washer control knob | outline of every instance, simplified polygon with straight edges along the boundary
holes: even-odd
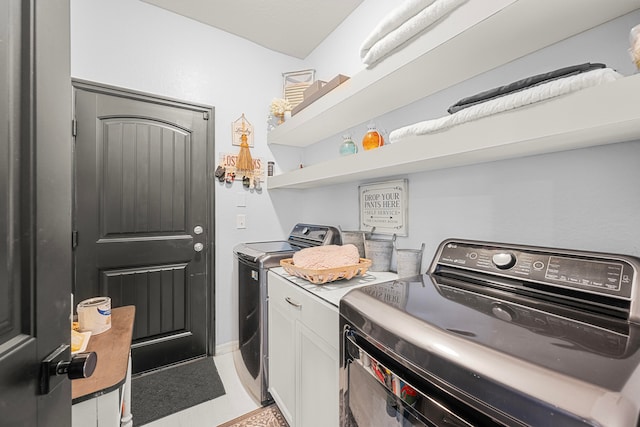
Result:
[[[492,260],[495,266],[500,269],[505,270],[510,268],[514,266],[516,262],[516,258],[515,258],[514,254],[506,252],[498,252],[493,255]]]

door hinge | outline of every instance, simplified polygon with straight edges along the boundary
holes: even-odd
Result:
[[[72,136],[75,137],[77,136],[77,121],[78,120],[74,119],[72,121]]]
[[[207,111],[203,112],[203,119],[205,120],[209,120],[209,112],[205,112]]]
[[[78,243],[78,231],[74,230],[72,232],[72,249],[74,249],[77,247]]]

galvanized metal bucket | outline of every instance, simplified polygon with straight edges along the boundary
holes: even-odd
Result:
[[[365,239],[364,243],[365,251],[365,258],[369,259],[373,262],[369,270],[381,272],[390,271],[391,262],[396,235],[394,233],[391,239],[385,239],[377,238]]]
[[[422,259],[425,247],[423,242],[420,249],[400,249],[396,248],[396,255],[397,273],[399,278],[415,276],[420,274],[422,263]]]
[[[366,258],[365,251],[364,243],[365,239],[370,238],[376,227],[372,227],[371,231],[346,231],[342,230],[340,226],[338,226],[340,233],[343,245],[347,244],[351,244],[355,245],[358,249],[359,255],[362,258]]]

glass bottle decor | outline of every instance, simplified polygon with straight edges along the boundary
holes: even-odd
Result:
[[[344,136],[343,134],[343,141],[340,147],[339,151],[341,156],[343,156],[357,153],[358,149],[356,145],[349,134],[345,134]]]
[[[382,135],[378,131],[375,124],[372,122],[368,124],[368,131],[364,136],[362,141],[362,145],[365,151],[380,147],[384,145],[384,139]]]

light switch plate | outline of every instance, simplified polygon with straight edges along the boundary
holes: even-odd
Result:
[[[236,219],[236,228],[241,229],[245,229],[246,227],[246,215],[244,214],[237,214]]]

